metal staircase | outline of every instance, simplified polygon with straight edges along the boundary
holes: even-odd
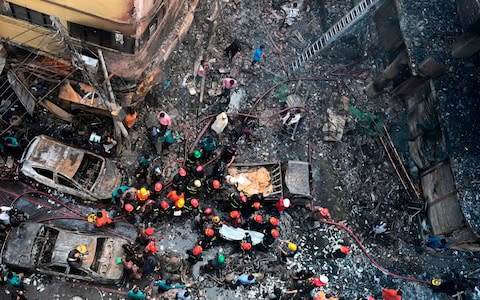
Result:
[[[335,24],[326,31],[318,40],[311,45],[300,55],[294,61],[291,66],[293,71],[295,71],[313,56],[324,48],[332,42],[337,37],[343,32],[367,13],[370,8],[380,0],[363,0],[359,3]]]

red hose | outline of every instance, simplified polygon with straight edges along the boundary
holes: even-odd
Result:
[[[409,276],[405,276],[390,272],[375,261],[375,259],[369,254],[364,246],[358,237],[351,229],[346,226],[342,224],[331,221],[324,219],[320,219],[319,222],[335,226],[347,232],[355,241],[362,251],[375,267],[381,271],[386,275],[396,278],[401,279],[408,281],[415,282],[423,284],[430,285],[431,282]]]

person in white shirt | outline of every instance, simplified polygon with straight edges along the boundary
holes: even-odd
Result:
[[[13,207],[1,206],[0,207],[0,222],[5,225],[10,225],[10,217],[9,212],[12,208]]]
[[[282,6],[282,10],[284,10],[286,14],[285,20],[283,26],[281,27],[287,28],[293,25],[294,22],[298,16],[300,12],[299,8],[297,6],[299,5],[295,2],[290,6],[284,5]]]

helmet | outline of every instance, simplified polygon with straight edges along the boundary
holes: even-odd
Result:
[[[321,208],[320,211],[320,215],[326,218],[329,218],[330,216],[329,209],[327,208]]]
[[[138,196],[139,200],[147,200],[147,199],[149,196],[150,192],[144,187],[142,187],[138,192]]]
[[[179,168],[178,173],[180,176],[185,177],[187,174],[185,169],[183,168]]]
[[[193,156],[198,159],[199,158],[201,157],[201,153],[200,150],[196,149],[195,151],[194,149]]]
[[[271,232],[272,237],[276,238],[280,237],[280,234],[278,230],[276,229],[272,229]]]
[[[433,278],[431,281],[431,284],[434,286],[440,286],[442,284],[442,280],[437,278]]]
[[[161,191],[163,187],[161,183],[160,182],[156,182],[158,183],[155,183],[154,188],[155,192],[157,192],[157,193]]]
[[[255,210],[259,210],[261,207],[261,206],[260,202],[255,202],[254,201],[253,206]]]
[[[231,214],[229,214],[232,219],[236,219],[240,217],[240,212],[236,210],[234,210],[229,213]]]
[[[208,237],[213,237],[215,234],[214,230],[211,228],[209,227],[205,229],[204,234]]]
[[[286,208],[290,207],[290,203],[291,204],[289,199],[288,198],[284,198],[286,199],[283,199],[283,206]]]
[[[295,243],[289,242],[287,246],[288,246],[288,250],[289,249],[292,251],[297,251],[298,247]]]
[[[246,203],[248,201],[247,196],[242,193],[240,195],[240,199],[242,203]]]
[[[279,219],[275,217],[271,216],[273,217],[270,217],[269,221],[271,225],[276,226],[280,225],[279,224]]]
[[[196,256],[200,255],[203,251],[203,248],[201,246],[197,245],[192,249],[192,252],[195,257]]]
[[[194,181],[194,186],[198,188],[201,187],[201,181],[197,179],[197,180]]]
[[[217,260],[218,264],[223,265],[225,262],[225,256],[222,254],[220,254],[217,256]]]
[[[252,247],[251,243],[246,242],[242,242],[241,245],[241,249],[245,251],[247,251],[251,250]]]
[[[157,248],[154,242],[150,242],[146,247],[146,250],[153,253],[156,253],[158,249]]]
[[[170,206],[167,201],[164,200],[160,202],[160,206],[163,210],[167,210],[169,207]]]
[[[321,283],[324,285],[326,285],[329,281],[328,277],[324,275],[321,275],[319,279],[320,279]]]
[[[146,231],[144,231],[146,235],[150,236],[154,234],[154,229],[155,228],[149,227],[144,230]]]
[[[212,222],[215,224],[221,223],[220,222],[221,220],[219,216],[215,216],[212,218]]]
[[[212,208],[208,207],[206,208],[205,208],[203,212],[204,212],[205,215],[211,215],[213,212]]]
[[[214,189],[219,189],[221,186],[221,184],[219,180],[213,180],[212,185]]]
[[[350,251],[350,248],[347,246],[341,246],[340,249],[341,253],[346,254],[344,255],[348,255]]]
[[[259,214],[256,214],[254,217],[254,221],[258,223],[263,223],[263,216]]]
[[[203,166],[202,165],[198,165],[195,170],[197,171],[195,172],[200,172],[198,173],[203,172]]]
[[[162,172],[160,168],[160,166],[159,168],[158,166],[154,168],[154,172],[156,175],[160,175]]]
[[[129,203],[127,203],[126,205],[125,203],[124,209],[129,213],[133,211],[134,209],[133,205]]]
[[[178,199],[175,203],[175,206],[178,208],[183,208],[185,204],[185,200],[182,198]]]
[[[88,249],[87,249],[86,245],[82,244],[80,246],[79,244],[76,248],[76,250],[77,250],[82,254],[83,254],[87,253]]]
[[[319,287],[323,286],[322,282],[321,282],[320,278],[316,277],[312,278],[311,277],[310,281],[315,287]]]
[[[195,198],[192,198],[190,201],[191,206],[194,208],[198,208],[199,204],[199,200]]]

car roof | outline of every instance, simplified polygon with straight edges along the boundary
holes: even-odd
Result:
[[[39,140],[31,144],[32,149],[29,149],[30,153],[25,159],[31,162],[33,167],[36,165],[55,171],[69,177],[73,177],[77,171],[81,163],[86,151],[66,145],[47,136],[42,135],[35,138]]]
[[[66,263],[69,252],[75,248],[80,245],[86,245],[88,253],[82,260],[82,266],[87,268],[91,266],[95,253],[97,242],[97,238],[102,236],[95,236],[83,234],[78,234],[70,231],[66,231],[61,229],[55,228],[59,233],[52,254],[51,263],[54,264],[58,263],[62,264]]]

